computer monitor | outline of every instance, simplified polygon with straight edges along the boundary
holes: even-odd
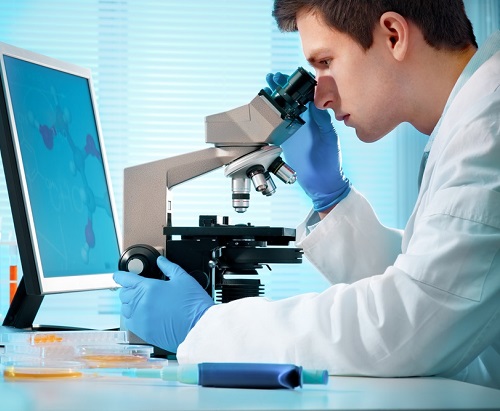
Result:
[[[0,147],[23,275],[3,324],[20,328],[31,328],[45,294],[116,288],[111,274],[116,270],[120,254],[120,239],[111,186],[91,78],[90,70],[9,45],[0,42],[1,89],[0,96]]]

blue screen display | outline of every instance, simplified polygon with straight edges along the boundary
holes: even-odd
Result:
[[[23,165],[40,258],[45,278],[113,272],[116,268],[120,253],[105,173],[88,79],[4,55],[4,61]]]

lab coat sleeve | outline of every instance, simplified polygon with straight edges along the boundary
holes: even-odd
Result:
[[[303,249],[307,258],[332,284],[339,283],[351,283],[376,273],[383,273],[387,267],[393,263],[400,252],[401,254],[402,231],[386,227],[380,223],[373,209],[366,199],[353,187],[348,196],[342,201],[312,230],[308,227],[318,218],[316,212],[311,212],[304,222],[297,227],[297,245]]]

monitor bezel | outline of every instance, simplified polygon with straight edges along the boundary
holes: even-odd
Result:
[[[8,82],[6,76],[4,56],[8,56],[59,71],[80,77],[87,81],[97,132],[97,142],[101,152],[104,172],[110,203],[112,216],[119,253],[122,251],[121,238],[114,198],[101,127],[90,69],[79,66],[7,44],[0,42],[1,95],[0,100],[0,132],[3,136],[1,147],[5,175],[19,251],[19,255],[23,273],[23,280],[27,295],[38,295],[107,289],[112,289],[118,287],[112,278],[113,272],[83,275],[71,275],[51,278],[43,276],[43,268],[39,251],[37,238],[23,163]]]

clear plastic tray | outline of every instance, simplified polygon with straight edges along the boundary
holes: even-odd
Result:
[[[42,359],[48,358],[67,359],[72,359],[76,356],[78,352],[77,348],[71,345],[60,345],[54,344],[42,345],[20,344],[6,344],[4,350],[5,356],[18,356],[16,355],[34,357]]]
[[[123,344],[128,343],[127,331],[65,331],[43,332],[24,332],[6,333],[0,334],[0,344],[4,345],[13,344],[45,345],[49,344],[60,345],[70,345],[74,346],[85,345],[90,345]]]

